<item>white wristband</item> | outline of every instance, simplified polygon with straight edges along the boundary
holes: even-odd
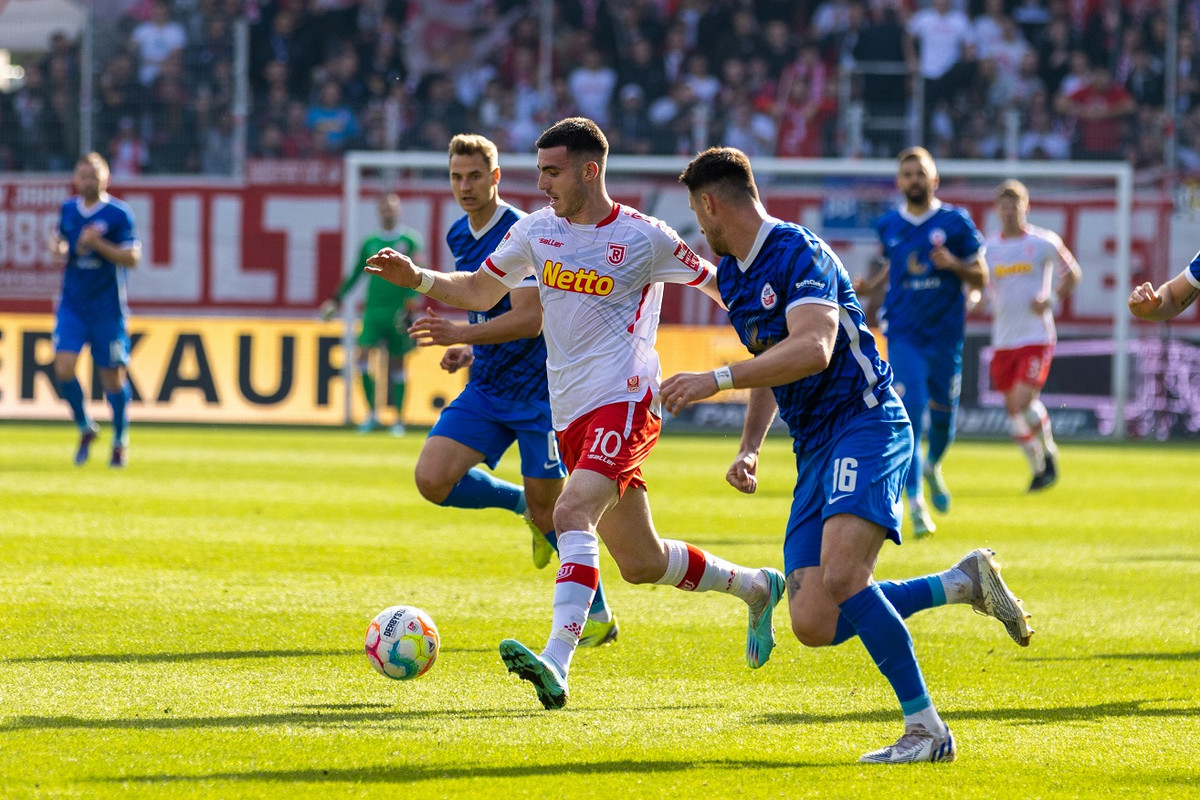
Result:
[[[436,272],[426,269],[419,269],[420,281],[414,290],[422,294],[426,294],[434,287]]]
[[[723,366],[713,370],[713,375],[716,381],[719,390],[723,391],[735,388],[730,366]]]

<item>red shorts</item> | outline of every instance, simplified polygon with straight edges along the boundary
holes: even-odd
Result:
[[[990,374],[994,388],[1003,393],[1009,392],[1018,383],[1025,383],[1039,390],[1044,386],[1052,361],[1054,349],[1054,344],[1034,344],[1011,349],[995,350],[990,367]]]
[[[580,469],[596,472],[618,482],[618,493],[622,495],[627,487],[646,488],[640,468],[657,441],[661,430],[661,420],[649,411],[651,395],[647,393],[641,400],[615,403],[599,407],[576,419],[563,431],[557,434],[563,463],[570,473]]]

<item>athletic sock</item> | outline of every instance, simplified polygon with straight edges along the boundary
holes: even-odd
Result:
[[[839,605],[841,612],[855,628],[860,639],[880,671],[892,686],[905,715],[914,714],[932,706],[915,654],[909,633],[897,611],[888,601],[879,585],[872,583]]]
[[[931,409],[929,413],[928,446],[927,462],[934,464],[940,464],[954,438],[954,412]]]
[[[392,404],[396,412],[396,418],[398,422],[401,418],[403,404],[406,392],[406,372],[402,369],[391,372],[390,377],[392,388]]]
[[[554,592],[552,631],[542,655],[554,662],[563,677],[567,674],[573,654],[577,647],[598,582],[599,574],[599,541],[595,534],[584,531],[565,531],[559,537],[561,567],[557,574]]]
[[[932,734],[939,737],[945,736],[948,732],[948,727],[931,703],[927,706],[912,713],[905,713],[904,716],[906,729],[915,724],[919,724]]]
[[[523,514],[525,502],[523,488],[500,479],[475,466],[467,472],[452,489],[447,498],[440,503],[441,506],[469,509],[500,508]]]
[[[655,583],[661,585],[671,585],[685,591],[715,591],[736,596],[749,604],[761,597],[766,588],[761,570],[743,567],[724,560],[690,544],[677,540],[662,540],[668,551],[668,566],[666,572]]]
[[[58,389],[60,397],[67,402],[71,410],[73,418],[81,432],[85,432],[93,425],[87,415],[84,403],[84,394],[80,382],[73,376],[70,380],[58,382]]]
[[[944,573],[920,577],[898,582],[892,581],[883,582],[878,584],[884,596],[902,619],[906,619],[913,614],[926,609],[945,605],[948,601],[943,579]],[[832,645],[838,645],[856,635],[855,627],[844,614],[839,614]],[[968,599],[970,594],[969,578],[962,576],[968,583]]]
[[[370,372],[369,363],[359,365],[360,371],[360,379],[364,394],[364,397],[370,412],[371,417],[374,418],[376,410],[376,380]]]
[[[608,606],[602,580],[598,578],[594,597],[589,608],[587,619],[605,623],[611,621],[613,614]],[[554,530],[544,533],[545,537],[557,554],[559,551],[558,538]]]
[[[131,398],[131,389],[127,380],[117,392],[105,393],[112,411],[113,429],[113,445],[127,446],[128,442],[128,404]]]
[[[1040,441],[1045,452],[1053,456],[1058,451],[1052,433],[1051,422],[1047,410],[1039,398],[1034,398],[1026,412],[1026,419],[1033,431]]]
[[[1013,439],[1021,449],[1027,460],[1032,472],[1036,475],[1041,473],[1045,468],[1044,450],[1041,440],[1034,434],[1023,412],[1009,416]]]

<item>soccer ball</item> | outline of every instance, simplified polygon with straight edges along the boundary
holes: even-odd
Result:
[[[381,675],[398,680],[409,680],[423,675],[433,666],[439,650],[440,638],[435,624],[426,612],[413,606],[397,605],[383,610],[371,622],[366,632],[365,649],[368,660]]]

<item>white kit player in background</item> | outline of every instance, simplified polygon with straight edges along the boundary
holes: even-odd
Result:
[[[417,268],[406,256],[386,248],[367,260],[367,269],[399,285],[412,286],[438,300],[462,308],[486,310],[529,275],[536,275],[542,304],[551,408],[563,462],[571,473],[553,511],[562,565],[555,584],[552,631],[540,655],[511,638],[500,643],[500,654],[509,671],[530,682],[545,709],[562,708],[568,700],[567,674],[598,579],[600,537],[628,582],[671,585],[685,591],[718,591],[736,596],[750,607],[745,660],[754,669],[766,662],[774,645],[772,613],[785,588],[782,573],[772,568],[752,569],[733,564],[682,541],[660,539],[654,528],[641,467],[661,432],[659,359],[655,347],[664,281],[695,286],[719,302],[712,265],[697,256],[663,223],[612,201],[605,186],[608,141],[594,121],[575,117],[554,124],[537,139],[538,188],[549,197],[549,205],[517,221],[493,253],[477,271],[443,274]]]
[[[997,189],[996,209],[1002,229],[988,238],[986,244],[992,279],[988,289],[993,317],[991,378],[995,388],[1003,393],[1012,434],[1028,460],[1033,475],[1028,491],[1038,491],[1052,485],[1057,479],[1057,449],[1052,435],[1050,419],[1039,395],[1049,373],[1056,340],[1053,310],[1077,288],[1081,278],[1080,266],[1057,234],[1027,223],[1029,200],[1027,188],[1020,181],[1006,180]]]

